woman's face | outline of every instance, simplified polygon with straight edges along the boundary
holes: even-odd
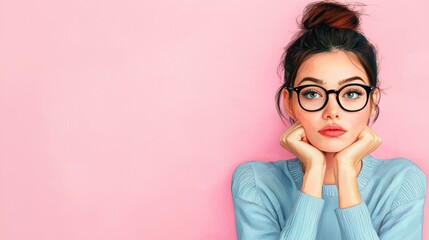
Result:
[[[308,112],[301,108],[298,102],[297,92],[293,92],[292,99],[289,99],[287,90],[283,90],[284,105],[289,115],[302,124],[309,143],[324,152],[338,152],[350,145],[356,140],[360,132],[366,127],[371,114],[375,113],[370,100],[366,106],[361,110],[357,112],[349,112],[342,109],[336,101],[336,94],[329,94],[328,102],[324,108],[315,112]],[[355,83],[370,85],[364,69],[353,53],[337,50],[320,53],[313,55],[303,62],[298,71],[295,81],[294,87],[305,85],[313,84],[321,86],[327,90],[333,89],[337,90],[345,85]],[[318,131],[331,124],[336,124],[342,127],[346,132],[339,136],[335,136],[324,134]],[[378,91],[376,88],[373,93],[374,102],[378,97]],[[360,79],[341,81],[352,77],[359,77]],[[314,80],[302,80],[308,77]]]

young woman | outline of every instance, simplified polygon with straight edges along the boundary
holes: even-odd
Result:
[[[304,12],[301,25],[302,30],[286,48],[282,63],[284,71],[284,83],[276,94],[277,109],[281,100],[292,124],[280,138],[281,145],[297,157],[291,160],[272,162],[246,162],[236,168],[232,181],[232,188],[238,240],[335,239],[422,239],[423,213],[426,190],[426,176],[414,163],[402,157],[384,161],[368,155],[381,144],[381,139],[368,125],[371,119],[375,121],[378,115],[379,90],[375,49],[359,30],[359,14],[345,5],[335,2],[316,2],[308,5]]]

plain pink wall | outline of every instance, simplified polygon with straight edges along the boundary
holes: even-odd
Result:
[[[203,1],[199,0],[165,1],[114,1],[0,0],[0,239],[8,240],[171,239],[181,240],[198,239],[210,240],[235,239],[235,229],[230,187],[232,171],[240,163],[251,160],[271,161],[292,158],[277,142],[285,128],[275,110],[274,95],[281,82],[276,71],[284,47],[297,29],[295,21],[308,1]],[[428,151],[428,65],[427,2],[422,0],[407,4],[386,1],[366,1],[368,16],[363,17],[364,32],[377,46],[381,63],[380,79],[386,94],[382,96],[380,118],[373,127],[383,139],[383,145],[372,155],[382,158],[402,156],[413,160],[429,174]],[[425,228],[429,227],[429,215],[426,210]]]

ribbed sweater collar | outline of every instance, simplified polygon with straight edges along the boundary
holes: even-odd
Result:
[[[373,166],[372,161],[373,157],[370,155],[366,155],[362,160],[362,167],[359,173],[358,178],[358,183],[360,192],[367,184],[372,175],[373,171]],[[287,161],[289,171],[298,189],[301,190],[302,185],[303,181],[303,177],[304,173],[303,174],[302,164],[300,160],[296,158],[289,161]],[[332,185],[324,184],[322,187],[322,196],[325,197],[334,196],[338,196],[338,190],[336,185]]]

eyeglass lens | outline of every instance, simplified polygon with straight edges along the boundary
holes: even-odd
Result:
[[[367,93],[364,88],[360,86],[352,85],[344,88],[338,93],[338,97],[339,103],[342,107],[348,110],[353,111],[358,110],[364,107],[367,101]],[[312,111],[322,108],[326,101],[327,101],[328,95],[324,89],[320,87],[312,86],[303,88],[300,92],[299,99],[302,107],[307,110]]]

